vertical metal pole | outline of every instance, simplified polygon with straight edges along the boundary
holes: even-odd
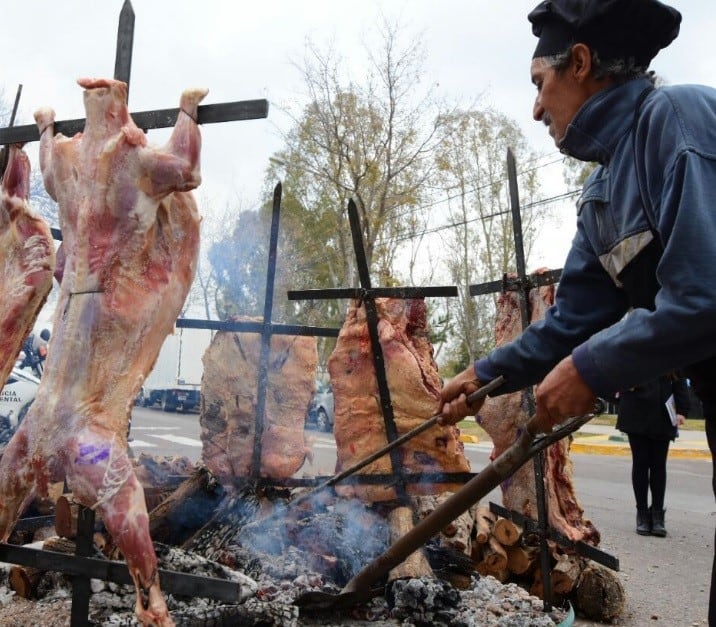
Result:
[[[9,146],[5,144],[0,151],[0,178],[3,177],[9,158]],[[15,99],[8,125],[8,127],[14,126],[14,122],[19,104],[19,100],[22,92],[22,84],[19,83]]]
[[[259,476],[261,465],[261,441],[264,429],[266,401],[266,393],[268,382],[268,365],[272,332],[271,326],[277,254],[278,236],[282,191],[282,186],[279,182],[274,189],[268,264],[266,282],[261,347],[258,376],[255,433],[253,451],[251,476],[255,478]]]
[[[530,324],[529,296],[529,285],[526,267],[515,159],[512,151],[508,147],[507,154],[507,163],[509,190],[515,246],[516,264],[521,286],[519,293],[520,310],[523,330]],[[544,600],[544,610],[548,612],[552,610],[552,590],[550,572],[550,555],[547,541],[548,531],[547,507],[544,480],[544,456],[542,450],[533,458],[540,544],[540,563],[542,574]],[[531,387],[525,393],[529,413],[532,417],[537,409]]]
[[[125,0],[121,9],[119,18],[115,62],[114,78],[125,82],[129,90],[132,58],[134,29],[135,15],[130,0]]]
[[[394,441],[398,436],[391,399],[386,376],[384,358],[378,335],[378,315],[374,297],[371,291],[371,282],[358,211],[352,198],[348,204],[348,211],[353,243],[360,283],[365,293],[363,299],[373,355],[374,366],[379,393],[380,401],[388,442]],[[390,453],[391,464],[394,472],[398,474],[400,480],[396,486],[396,493],[399,499],[403,500],[406,496],[405,484],[402,480],[402,468],[399,451],[394,448]]]
[[[91,586],[89,577],[74,575],[72,579],[71,627],[83,627],[89,624],[89,603],[91,595]],[[75,554],[79,556],[90,556],[92,552],[95,514],[92,509],[80,506],[78,512],[76,547]]]

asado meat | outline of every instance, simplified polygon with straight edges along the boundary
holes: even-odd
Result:
[[[202,461],[226,488],[232,486],[234,480],[252,476],[258,414],[258,383],[262,338],[260,333],[218,332],[203,356],[201,422]],[[273,334],[270,340],[260,453],[259,475],[276,479],[290,477],[301,468],[310,452],[304,433],[306,414],[315,386],[317,359],[317,342],[315,337]],[[233,318],[238,320],[259,322],[255,319]]]
[[[31,331],[52,287],[53,274],[55,267],[55,249],[50,229],[46,222],[32,211],[28,202],[30,189],[30,162],[25,152],[17,145],[6,146],[8,152],[8,163],[2,179],[0,206],[0,302],[0,388],[7,379],[25,339]]]
[[[352,300],[328,364],[334,395],[335,419],[334,430],[337,446],[336,472],[340,472],[362,460],[388,443],[380,399],[366,313],[363,304]],[[442,385],[429,336],[426,305],[423,299],[376,298],[375,303],[378,314],[378,333],[398,437],[440,412],[440,392]],[[470,468],[457,427],[436,425],[397,448],[401,469],[392,469],[391,456],[385,455],[361,470],[361,474],[389,474],[399,470],[409,473],[450,473],[469,472]],[[368,501],[382,501],[395,499],[395,489],[387,485],[340,486],[337,491],[346,496],[357,496]],[[435,494],[461,487],[451,483],[407,482],[407,494]]]
[[[545,449],[543,469],[549,524],[553,528],[574,541],[582,540],[595,544],[599,543],[600,536],[591,521],[587,519],[577,497],[574,483],[572,459],[568,456],[571,438],[565,438]],[[487,398],[476,419],[492,439],[494,446],[491,457],[496,458],[518,438],[521,429],[530,417],[530,399],[525,391]],[[529,462],[501,484],[503,503],[505,507],[536,520],[538,516],[534,464]],[[509,291],[501,294],[498,300],[495,333],[497,346],[507,343],[522,333],[522,323],[518,292]],[[555,288],[552,284],[530,289],[529,302],[532,322],[543,318],[547,309],[554,303]]]
[[[201,140],[196,118],[198,105],[207,92],[203,89],[189,89],[182,94],[177,122],[165,147],[150,147],[144,132],[133,123],[126,106],[127,84],[116,80],[83,78],[78,81],[84,92],[86,119],[84,131],[70,138],[53,132],[55,111],[44,107],[34,114],[41,134],[40,163],[47,192],[58,202],[63,241],[57,270],[61,286],[44,376],[31,409],[5,451],[0,464],[0,538],[6,540],[20,513],[36,494],[45,494],[48,484],[66,477],[75,499],[98,512],[124,557],[137,589],[136,615],[143,625],[173,625],[160,589],[154,549],[148,532],[148,518],[142,490],[127,454],[127,427],[134,397],[155,361],[165,338],[172,330],[194,277],[199,241],[199,213],[190,191],[200,184],[199,157]]]

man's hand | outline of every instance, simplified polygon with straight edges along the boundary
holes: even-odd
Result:
[[[584,381],[576,369],[570,355],[561,361],[545,378],[537,387],[535,398],[537,406],[536,416],[540,432],[549,433],[554,426],[562,422],[568,417],[582,415],[592,411],[596,401],[596,396]]]
[[[469,406],[466,397],[481,387],[474,370],[474,365],[470,366],[450,380],[445,384],[441,392],[441,399],[442,409],[439,424],[444,425],[454,425],[468,415],[475,415],[483,405],[484,398]]]

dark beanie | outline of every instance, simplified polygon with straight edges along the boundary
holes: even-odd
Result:
[[[655,0],[543,0],[528,16],[533,32],[539,39],[533,57],[549,56],[562,53],[575,43],[584,43],[597,52],[603,60],[634,58],[637,65],[646,68],[659,51],[669,45],[679,33],[681,14],[675,9]]]

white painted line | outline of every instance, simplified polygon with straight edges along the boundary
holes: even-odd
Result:
[[[182,436],[178,436],[169,434],[158,434],[152,436],[154,437],[175,443],[195,447],[202,447],[202,441]]]
[[[131,429],[133,431],[139,431],[166,430],[175,430],[179,428],[179,427],[155,426],[132,426]]]
[[[140,448],[147,447],[145,448],[157,447],[157,444],[152,443],[141,440],[133,439],[128,443],[130,448]]]
[[[337,448],[336,447],[335,443],[334,443],[317,442],[313,444],[313,448],[318,449],[323,449],[334,450]]]

